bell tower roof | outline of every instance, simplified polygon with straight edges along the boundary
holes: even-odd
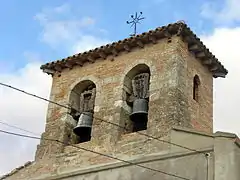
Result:
[[[62,70],[66,68],[72,68],[77,65],[83,66],[82,65],[87,62],[93,63],[99,59],[105,59],[109,56],[117,56],[121,52],[125,51],[129,52],[132,49],[137,47],[142,48],[147,44],[151,43],[155,44],[159,40],[165,38],[169,38],[175,35],[180,36],[188,45],[188,50],[195,55],[196,58],[201,60],[201,63],[208,68],[214,78],[221,77],[225,77],[228,72],[227,70],[209,50],[184,22],[178,20],[178,22],[166,25],[166,26],[159,27],[154,30],[151,30],[135,36],[109,44],[81,53],[76,54],[63,59],[47,63],[41,66],[41,69],[45,72],[49,74],[53,74],[56,72],[61,73]]]

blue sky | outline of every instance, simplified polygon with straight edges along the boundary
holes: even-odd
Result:
[[[213,31],[215,23],[212,19],[202,15],[203,9],[207,7],[217,12],[221,10],[226,3],[224,0],[213,0],[211,4],[203,0],[195,0],[193,4],[186,0],[140,0],[124,1],[100,0],[86,1],[68,0],[70,1],[58,0],[47,1],[45,0],[39,1],[21,0],[23,1],[13,0],[3,1],[1,6],[0,17],[1,24],[0,59],[1,71],[15,71],[17,68],[22,67],[30,60],[35,59],[40,59],[44,62],[53,60],[67,56],[72,54],[68,47],[74,46],[74,43],[80,40],[80,35],[87,35],[98,37],[98,41],[107,42],[122,39],[128,36],[132,31],[126,23],[131,13],[142,11],[146,18],[138,28],[139,33],[182,19],[186,21],[191,28],[198,34],[209,33]],[[73,33],[74,40],[64,39],[61,34],[55,36],[56,40],[54,47],[51,42],[43,40],[43,34],[50,29],[44,29],[49,24],[64,21],[73,21],[73,30],[67,30]],[[84,18],[88,18],[93,20],[92,24],[82,27],[78,25],[74,26],[74,23],[80,22]],[[40,14],[47,14],[48,22],[43,22],[38,18],[35,17]],[[62,8],[63,12],[53,12],[55,8]],[[240,22],[236,22],[227,26],[237,26]],[[53,34],[50,31],[50,36]],[[82,33],[78,36],[77,33]]]
[[[240,98],[239,94],[240,88],[239,80],[240,72],[240,55],[239,51],[240,35],[240,0],[147,0],[118,1],[112,0],[87,0],[83,1],[77,0],[53,0],[49,1],[43,0],[39,1],[27,0],[9,0],[1,2],[0,11],[0,82],[7,83],[32,93],[48,98],[50,93],[51,83],[51,77],[45,74],[40,71],[40,65],[46,62],[52,61],[114,41],[128,37],[133,31],[126,23],[132,13],[138,12],[142,11],[146,18],[138,28],[139,33],[180,20],[184,20],[188,25],[201,39],[204,43],[223,64],[230,71],[226,79],[218,79],[214,80],[214,131],[225,131],[235,133],[240,136],[239,110],[240,104]],[[27,130],[40,134],[44,131],[46,113],[48,104],[18,92],[2,87],[0,87],[0,120]],[[4,143],[0,147],[0,162],[7,162],[2,166],[0,165],[0,175],[5,173],[23,164],[27,161],[33,159],[38,141],[14,137],[3,134],[0,134],[0,142]],[[22,133],[27,133],[0,124],[0,129]]]

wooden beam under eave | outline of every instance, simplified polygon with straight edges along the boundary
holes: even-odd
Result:
[[[131,50],[130,46],[128,44],[124,44],[123,47],[126,51],[130,52]]]
[[[205,53],[203,52],[197,52],[199,53],[195,53],[196,58],[202,58],[206,57]]]
[[[75,61],[73,60],[68,60],[65,62],[65,66],[68,68],[72,69],[75,63]]]
[[[208,58],[210,59],[206,59],[201,61],[203,65],[208,65],[212,64],[212,59]]]
[[[113,55],[114,56],[118,56],[118,50],[117,52],[116,48],[113,48],[111,51]]]
[[[151,35],[150,34],[149,39],[153,44],[156,44],[157,43],[157,39],[156,36]]]
[[[144,45],[142,41],[138,40],[136,43],[140,48],[144,48]]]
[[[165,35],[163,36],[167,38],[167,42],[169,43],[172,42],[172,35],[168,32],[170,31],[166,30],[162,33]]]
[[[215,65],[210,66],[209,69],[211,72],[216,71],[218,68],[218,66],[214,64]]]
[[[191,44],[193,45],[189,45],[188,50],[189,48],[189,51],[195,52],[200,51],[200,47],[196,44]]]
[[[191,37],[187,35],[188,36],[183,36],[183,41],[189,43],[187,44],[191,44],[193,41]]]
[[[171,38],[171,35],[168,30],[165,30],[163,33],[165,37],[170,38]]]
[[[61,65],[57,64],[56,64],[54,68],[56,71],[61,72],[62,70],[62,69]]]
[[[215,78],[220,77],[225,78],[226,76],[226,74],[221,72],[213,72],[213,77]]]
[[[102,51],[97,54],[102,58],[105,59],[107,58],[107,54]]]
[[[67,63],[64,65],[68,68],[72,69],[73,65],[69,63]]]
[[[83,62],[82,59],[78,59],[74,62],[78,65],[81,66],[83,66]]]
[[[164,29],[162,28],[160,29],[159,29],[152,34],[148,35],[148,38],[150,36],[154,36],[158,38],[163,38],[164,36]]]
[[[91,63],[93,63],[97,60],[95,58],[91,56],[87,56],[87,60]]]
[[[49,76],[49,74],[53,75],[55,72],[55,70],[51,68],[43,68],[43,72],[48,74]]]

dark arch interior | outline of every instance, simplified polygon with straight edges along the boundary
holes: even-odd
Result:
[[[131,80],[138,74],[143,73],[149,73],[149,75],[151,75],[150,72],[150,68],[145,64],[139,64],[137,65],[130,70],[126,75],[124,79],[124,86],[125,86],[131,89],[131,82],[132,84]]]
[[[198,75],[195,75],[193,79],[193,99],[197,101],[199,101],[199,90],[200,80]]]
[[[92,110],[87,112],[83,112],[82,104],[87,103],[90,98],[91,98],[91,94],[82,94],[87,91],[91,91],[92,89],[96,88],[96,86],[92,81],[88,80],[84,80],[84,81],[79,82],[72,90],[70,94],[70,102],[71,110],[70,114],[75,121],[77,122],[77,126],[73,128],[72,136],[74,137],[74,144],[83,142],[90,141],[91,137],[91,129],[92,131],[91,122],[89,125],[90,119],[92,123],[93,118],[93,108]],[[86,126],[82,126],[85,122]],[[95,96],[94,94],[94,100],[92,101],[95,101]],[[90,113],[90,116],[86,116],[89,115]]]
[[[129,99],[131,99],[133,92],[132,81],[136,75],[138,75],[144,73],[148,73],[150,78],[150,68],[145,64],[138,64],[129,71],[126,75],[124,79],[124,91],[126,98],[127,103],[128,105],[131,109],[132,113],[127,116],[130,117],[126,119],[125,125],[128,133],[133,132],[144,130],[148,129],[147,128],[148,116],[147,111],[148,113],[148,102],[149,98],[146,98],[147,102],[147,106],[146,113],[139,112],[133,115],[133,110],[139,108],[133,108],[134,104],[131,100],[129,102]],[[140,110],[141,108],[141,103],[140,105]]]

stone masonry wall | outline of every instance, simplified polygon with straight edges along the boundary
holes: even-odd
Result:
[[[173,37],[172,42],[168,43],[167,39],[163,39],[154,45],[148,45],[141,49],[135,49],[128,53],[124,52],[115,57],[113,61],[109,59],[105,60],[99,60],[92,64],[87,64],[82,67],[75,67],[70,70],[67,69],[62,72],[61,77],[53,76],[53,83],[51,95],[51,100],[65,105],[69,103],[70,94],[71,90],[81,81],[86,80],[90,80],[96,84],[96,94],[92,135],[91,144],[95,146],[103,147],[108,149],[114,146],[122,139],[126,139],[129,135],[124,135],[121,128],[105,122],[101,119],[117,124],[122,124],[120,119],[124,116],[122,113],[126,103],[123,97],[123,82],[126,74],[134,67],[139,64],[146,64],[150,69],[151,76],[150,79],[150,92],[148,129],[142,132],[157,137],[161,137],[166,136],[171,127],[177,125],[187,127],[191,127],[205,131],[210,131],[208,127],[212,128],[212,77],[208,70],[189,54],[186,46],[179,37]],[[63,141],[68,143],[71,132],[71,129],[77,124],[67,113],[67,109],[54,105],[49,105],[46,130],[42,136]],[[53,143],[43,141],[39,147],[37,152],[36,159],[53,154],[64,152],[64,145]],[[193,78],[195,74],[199,75],[201,82],[199,104],[192,99],[192,94]],[[137,137],[140,134],[135,133]],[[131,133],[130,137],[135,135]]]
[[[30,180],[86,180],[121,180],[125,179],[132,180],[148,180],[146,179],[156,180],[163,179],[170,180],[181,179],[176,177],[159,172],[154,171],[140,167],[132,165],[128,165],[125,163],[116,162],[112,164],[105,163],[100,166],[92,167],[88,169],[81,169],[81,167],[65,167],[51,174],[40,174],[37,178],[33,178]],[[153,155],[152,156],[141,157],[132,161],[134,163],[138,163],[142,166],[148,167],[157,170],[188,179],[192,179],[201,180],[206,178],[208,171],[212,170],[212,166],[208,166],[206,160],[205,156],[203,154],[195,153],[194,154],[186,153],[177,153],[170,156]],[[213,180],[213,174],[209,174],[208,179]],[[209,164],[212,164],[213,158],[211,158]],[[132,158],[124,158],[129,160]]]
[[[83,68],[77,66],[70,70],[66,69],[62,72],[60,77],[54,75],[50,99],[66,106],[69,102],[71,91],[80,81],[87,80],[91,80],[96,86],[96,94],[92,135],[91,141],[75,145],[99,152],[120,157],[144,154],[149,154],[162,151],[167,151],[170,145],[154,140],[150,140],[146,137],[137,133],[124,134],[121,128],[105,122],[101,119],[117,124],[123,124],[122,119],[126,114],[123,113],[126,106],[123,95],[123,82],[126,74],[134,67],[139,64],[146,64],[150,69],[150,95],[149,102],[148,129],[140,132],[164,139],[169,140],[168,133],[173,126],[177,126],[190,127],[207,131],[212,127],[212,76],[197,60],[188,53],[186,46],[179,37],[173,37],[170,44],[167,39],[160,39],[157,44],[146,45],[143,49],[137,48],[128,53],[123,52],[112,60],[112,56],[105,60],[99,60],[94,63],[84,64]],[[70,166],[84,167],[112,161],[111,159],[80,150],[67,145],[70,140],[72,129],[77,123],[67,114],[68,110],[62,107],[53,104],[49,104],[45,132],[41,135],[44,138],[56,139],[66,143],[66,145],[51,141],[42,140],[37,149],[33,170],[24,170],[27,172],[22,174],[22,178],[30,176],[28,172],[35,173],[31,176],[37,176],[43,173],[54,173],[59,165]],[[192,82],[195,74],[198,74],[201,80],[200,99],[199,103],[194,102],[192,98]],[[52,164],[58,164],[56,167]]]
[[[202,64],[199,59],[198,61],[193,54],[189,52],[187,48],[187,44],[183,42],[180,42],[179,45],[180,52],[182,56],[182,64],[184,69],[181,73],[180,79],[182,79],[181,88],[185,97],[187,99],[186,103],[185,110],[187,110],[190,115],[191,119],[191,125],[194,129],[211,133],[213,132],[213,80],[212,75],[208,68]],[[199,96],[198,101],[193,99],[193,79],[195,75],[198,75],[200,80],[199,91]]]
[[[164,139],[179,144],[183,144],[187,147],[198,150],[198,152],[186,150],[172,145],[168,150],[160,151],[150,154],[153,142],[149,141],[142,146],[142,154],[139,156],[140,149],[134,147],[141,142],[135,140],[134,135],[130,138],[125,138],[132,142],[122,141],[122,143],[130,147],[120,145],[117,149],[121,146],[122,148],[122,153],[113,150],[112,152],[101,152],[104,150],[95,148],[93,150],[97,151],[129,161],[133,163],[139,163],[147,167],[153,168],[163,172],[170,173],[190,179],[204,179],[208,171],[209,179],[213,179],[213,172],[215,152],[213,152],[213,136],[205,134],[201,135],[201,132],[190,131],[187,134],[185,129],[180,129],[175,130],[171,129],[171,139]],[[144,180],[150,177],[153,179],[175,179],[177,178],[136,166],[129,165],[129,164],[106,157],[94,154],[91,152],[82,151],[72,148],[67,148],[68,152],[57,155],[55,158],[46,159],[39,160],[32,163],[5,179],[10,180],[46,180],[75,179],[122,179],[140,179]],[[157,141],[156,144],[160,147],[166,145]],[[206,152],[211,154],[208,159],[208,163],[205,154]],[[88,148],[87,143],[83,143],[81,147]],[[196,143],[197,139],[201,143]]]

